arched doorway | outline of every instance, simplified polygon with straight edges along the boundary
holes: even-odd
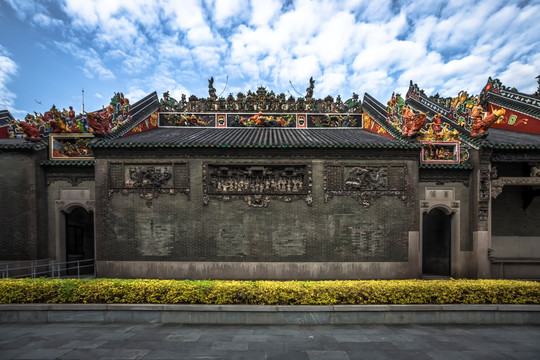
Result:
[[[451,274],[451,214],[446,214],[441,208],[435,208],[427,213],[423,213],[422,226],[422,271],[423,275],[434,276],[450,276]]]
[[[74,261],[94,258],[94,218],[93,213],[79,206],[74,208],[69,213],[65,212],[65,247],[66,261]]]

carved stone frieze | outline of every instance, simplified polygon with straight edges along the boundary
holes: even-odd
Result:
[[[325,164],[324,186],[326,203],[335,196],[350,196],[359,202],[362,206],[367,207],[371,206],[375,200],[383,196],[395,196],[406,202],[407,200],[406,192],[407,170],[405,166],[364,165],[340,164]]]
[[[174,195],[178,193],[182,193],[189,194],[189,176],[187,163],[157,163],[149,164],[127,163],[109,163],[108,189],[108,196],[110,200],[115,192],[119,192],[123,195],[137,194],[146,201],[147,206],[151,206],[153,199],[157,198],[161,194],[167,194]]]
[[[493,153],[492,157],[492,161],[497,162],[540,162],[540,151],[536,150],[536,151],[530,151],[526,152],[516,152]]]
[[[540,176],[536,177],[501,177],[497,179],[492,181],[491,186],[491,197],[494,199],[498,197],[501,193],[504,186],[540,186]]]
[[[251,207],[267,207],[272,200],[278,200],[286,202],[291,202],[297,200],[304,200],[308,205],[312,206],[312,197],[311,193],[312,183],[311,165],[305,164],[263,164],[259,165],[247,164],[214,164],[204,163],[203,168],[203,202],[206,206],[211,199],[223,201],[229,201],[242,199]]]

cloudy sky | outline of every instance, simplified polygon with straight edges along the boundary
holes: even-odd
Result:
[[[312,75],[316,81],[314,96],[319,97],[369,93],[385,103],[393,91],[405,93],[411,79],[429,94],[439,93],[445,96],[456,96],[460,90],[479,93],[489,76],[500,78],[504,84],[532,94],[537,88],[536,76],[540,74],[540,0],[521,1],[513,0],[423,0],[419,1],[381,0],[300,0],[296,1],[254,0],[0,0],[0,109],[7,109],[20,119],[28,112],[45,112],[53,104],[60,108],[73,105],[76,110],[81,111],[81,89],[85,89],[85,110],[95,110],[108,103],[114,92],[122,92],[133,102],[155,90],[160,95],[168,89],[176,99],[183,93],[207,97],[208,79],[213,75],[218,95],[254,90],[259,86],[295,96],[303,95]]]

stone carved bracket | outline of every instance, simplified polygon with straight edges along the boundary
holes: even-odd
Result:
[[[502,192],[503,187],[507,185],[510,186],[540,186],[540,177],[501,177],[491,182],[491,197],[494,199],[498,197]]]
[[[312,177],[311,164],[274,164],[270,165],[236,164],[212,164],[204,163],[203,168],[203,204],[207,206],[211,199],[223,201],[244,200],[249,207],[267,207],[272,200],[277,200],[288,202],[303,200],[310,206],[312,205]]]
[[[153,199],[158,198],[160,194],[166,194],[175,195],[178,193],[184,193],[189,196],[189,176],[187,163],[157,163],[149,164],[127,163],[109,163],[108,192],[108,198],[111,199],[114,193],[120,192],[122,195],[137,194],[142,198],[146,200],[146,205],[151,207]]]
[[[407,203],[406,187],[407,181],[407,168],[403,166],[366,165],[350,164],[325,164],[324,186],[325,196],[325,202],[327,202],[335,196],[349,196],[355,199],[364,207],[369,207],[373,204],[375,200],[383,196],[395,196]]]

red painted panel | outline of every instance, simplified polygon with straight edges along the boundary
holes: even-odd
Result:
[[[0,127],[0,138],[6,138],[10,137],[8,135],[8,126],[2,126],[4,127]]]
[[[373,119],[365,112],[363,114],[363,126],[364,130],[387,137],[387,138],[394,139],[394,137],[381,126],[378,122]]]
[[[515,111],[505,108],[506,111],[503,122],[499,124],[495,124],[491,127],[507,130],[536,134],[540,134],[540,119]],[[488,102],[488,111],[490,112],[501,109],[503,107]]]
[[[123,136],[127,136],[146,131],[153,129],[158,127],[158,113],[157,111],[145,119],[143,120],[131,130]]]

